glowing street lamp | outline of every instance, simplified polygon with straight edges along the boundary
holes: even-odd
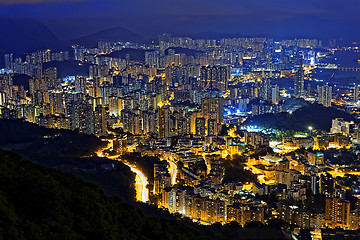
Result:
[[[310,135],[311,137],[312,133],[313,128],[314,127],[310,126],[308,128],[310,132]]]

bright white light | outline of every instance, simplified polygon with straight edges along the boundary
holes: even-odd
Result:
[[[255,126],[249,125],[251,126],[247,126],[246,129],[248,132],[259,132],[263,130],[262,128]]]
[[[312,57],[310,59],[310,65],[314,65],[315,63],[315,59],[316,58]]]

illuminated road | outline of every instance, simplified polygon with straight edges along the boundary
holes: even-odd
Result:
[[[176,184],[177,169],[177,165],[173,162],[168,160],[166,161],[168,162],[170,167],[169,168],[171,179],[171,184],[174,185]]]
[[[131,171],[133,171],[136,175],[135,181],[137,182],[135,183],[136,189],[136,197],[137,201],[146,202],[150,201],[149,200],[149,191],[147,187],[145,187],[149,184],[148,180],[142,172],[136,168],[124,162],[124,164],[125,164],[130,167]]]
[[[113,148],[113,140],[109,140],[108,143],[109,144],[105,147],[97,151],[96,154],[98,157],[104,157],[104,151],[108,150],[112,148]]]
[[[145,187],[149,184],[148,180],[142,172],[134,166],[126,162],[121,160],[120,155],[115,155],[117,156],[112,156],[107,158],[117,160],[122,162],[129,167],[130,167],[131,171],[135,173],[136,175],[135,180],[136,200],[139,201],[144,202],[148,202],[149,200],[149,191],[147,187]],[[104,151],[109,149],[112,147],[113,141],[109,142],[108,146],[103,149],[98,151],[97,154],[100,157],[104,157]]]

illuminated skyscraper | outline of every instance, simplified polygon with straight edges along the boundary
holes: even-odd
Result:
[[[75,91],[78,93],[84,93],[85,95],[86,91],[86,81],[85,77],[81,76],[76,76],[75,81]]]
[[[99,105],[95,108],[94,115],[94,122],[95,126],[94,127],[96,136],[105,136],[106,134],[106,121],[105,108],[100,105]]]
[[[202,136],[205,136],[205,130],[206,132],[205,123],[205,118],[196,118],[196,135],[204,137]]]
[[[207,135],[210,136],[216,136],[218,132],[217,123],[215,119],[209,119],[207,123]]]
[[[158,129],[160,138],[164,138],[169,137],[170,129],[169,122],[170,124],[169,117],[169,108],[168,108],[164,106],[160,106],[159,109]]]
[[[328,227],[333,228],[339,227],[342,228],[348,228],[350,223],[349,224],[350,212],[350,202],[342,199],[341,198],[337,198],[333,197],[335,198],[327,198],[326,200],[325,213],[325,223]]]
[[[222,123],[223,121],[223,115],[224,109],[223,98],[218,96],[214,98],[206,97],[201,100],[201,106],[202,116],[207,120],[212,119],[216,119],[217,123]]]
[[[357,102],[359,99],[359,86],[355,84],[354,89],[354,102]]]
[[[223,91],[227,91],[228,87],[228,70],[226,66],[203,66],[200,70],[200,78],[202,82],[203,87],[206,89],[217,89]]]
[[[4,55],[5,63],[5,68],[7,69],[11,69],[11,64],[13,63],[14,59],[13,54],[6,54]]]
[[[45,83],[47,84],[49,90],[50,89],[55,89],[60,86],[60,81],[58,79],[57,73],[57,69],[56,67],[52,67],[44,70]]]
[[[277,104],[279,103],[280,98],[279,91],[279,87],[278,85],[274,85],[272,88],[272,95],[271,93],[272,99],[272,103]]]
[[[322,86],[318,86],[317,90],[318,92],[318,103],[326,107],[330,107],[331,106],[332,94],[332,87],[331,87],[328,85],[324,85]]]
[[[53,114],[61,114],[65,113],[64,99],[64,95],[63,92],[58,91],[54,91],[50,93],[50,102],[52,111],[50,112]]]
[[[294,93],[295,97],[303,97],[304,95],[304,70],[301,68],[299,68],[296,73],[296,75],[294,81]]]

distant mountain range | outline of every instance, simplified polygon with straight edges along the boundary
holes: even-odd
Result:
[[[76,39],[64,40],[59,39],[47,26],[36,20],[30,19],[16,19],[0,18],[1,33],[0,42],[0,58],[3,59],[2,54],[9,53],[11,52],[20,55],[42,49],[50,49],[58,51],[63,50],[70,50],[72,45],[75,44],[82,45],[88,47],[96,47],[99,41],[123,41],[138,42],[142,43],[150,40],[149,39],[121,27],[110,28],[93,33]],[[196,39],[217,39],[226,38],[247,37],[240,33],[202,32],[204,33],[199,33],[187,35],[189,37]],[[2,65],[2,60],[0,60],[0,65]],[[262,36],[266,38],[270,36]]]
[[[70,49],[73,44],[83,45],[87,47],[96,47],[98,41],[125,41],[138,42],[143,41],[142,37],[132,32],[120,27],[112,28],[100,31],[80,38],[69,40],[60,40],[48,27],[36,20],[30,19],[10,19],[0,18],[1,33],[0,42],[0,53],[13,53],[18,55],[43,49],[51,49],[57,51]]]
[[[67,41],[68,44],[74,44],[74,43],[90,47],[96,47],[98,42],[101,41],[123,41],[140,42],[145,40],[140,36],[132,32],[120,27],[115,27],[117,28],[113,28],[102,30],[84,37],[79,38],[70,40]]]
[[[64,46],[61,42],[51,30],[41,23],[35,20],[25,19],[6,19],[2,18],[0,21],[1,30],[0,45],[0,49],[6,52],[12,52],[16,54],[21,54],[25,52],[31,52],[40,49],[58,49]]]
[[[211,32],[203,32],[199,33],[194,33],[187,36],[193,39],[214,39],[218,40],[224,38],[237,38],[246,37],[245,35],[238,33],[229,33]]]

